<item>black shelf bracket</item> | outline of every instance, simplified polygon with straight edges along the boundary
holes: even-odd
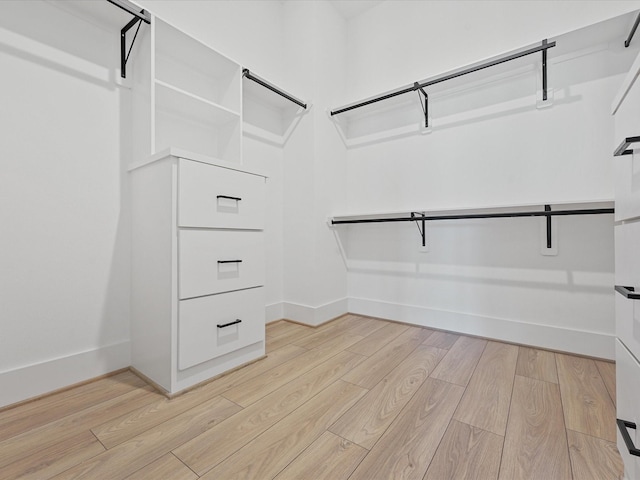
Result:
[[[149,13],[144,10],[140,10],[134,5],[124,0],[106,0],[110,3],[133,15],[134,18],[121,29],[120,36],[121,71],[121,77],[126,79],[126,66],[134,44],[142,23],[151,24],[151,17]],[[137,24],[137,28],[128,52],[126,49],[126,40],[127,32]]]
[[[420,213],[411,212],[411,218],[415,218],[416,225],[420,233],[421,237],[421,246],[426,248],[426,225],[425,214],[424,212]]]
[[[414,84],[415,89],[418,93],[418,95],[424,115],[424,121],[425,119],[424,127],[427,128],[429,127],[428,118],[428,95],[424,89],[416,82]],[[421,93],[424,97],[424,102],[420,95]]]
[[[410,86],[401,88],[379,96],[375,97],[342,107],[330,111],[330,115],[333,116],[401,95],[419,90],[424,94],[426,99],[426,93],[423,89],[432,85],[450,80],[482,70],[491,67],[533,54],[542,52],[542,91],[543,101],[548,100],[547,73],[547,50],[556,46],[556,42],[550,42],[545,38],[540,45],[518,51],[495,58],[492,60],[438,76],[432,78],[421,82],[415,82]]]
[[[633,137],[626,137],[623,141],[619,146],[614,152],[613,156],[618,156],[629,155],[633,154],[633,149],[628,148],[631,144],[636,143],[640,143],[640,136],[635,136]]]
[[[307,109],[307,103],[306,103],[290,94],[277,87],[271,83],[253,73],[248,69],[244,68],[242,72],[244,77],[255,82],[264,87],[288,100],[298,105],[304,109]]]
[[[629,46],[631,42],[640,23],[640,12],[639,12],[637,17],[631,30],[624,44],[626,49]]]
[[[553,248],[552,247],[552,230],[551,215],[547,213],[546,218],[546,241],[547,249]],[[551,212],[551,209],[550,205],[545,205],[544,208],[546,212]]]

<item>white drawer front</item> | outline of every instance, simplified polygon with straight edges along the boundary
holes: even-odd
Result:
[[[264,340],[265,322],[265,311],[264,288],[256,288],[223,294],[180,301],[178,329],[178,368],[182,370],[226,354],[243,347]],[[219,327],[238,321],[242,321],[225,327]]]
[[[263,231],[205,230],[181,230],[179,234],[179,289],[180,299],[184,299],[264,285],[265,267]]]
[[[640,292],[640,221],[635,221],[614,226],[615,240],[615,283],[620,286],[633,287],[636,292]],[[615,297],[616,319],[616,334],[632,352],[636,357],[640,358],[640,300],[629,299],[616,292]]]
[[[615,196],[616,206],[615,220],[623,220],[640,216],[640,143],[636,143],[629,146],[636,152],[632,155],[613,157],[614,167]],[[636,81],[615,115],[615,144],[614,149],[618,147],[625,138],[640,136],[640,79]]]
[[[636,447],[640,447],[640,401],[640,365],[629,353],[620,341],[616,339],[616,376],[617,418],[635,423],[639,429],[627,429],[628,432]],[[618,427],[618,436],[617,445],[625,466],[625,478],[632,480],[637,478],[637,474],[640,474],[640,457],[629,454]]]
[[[185,227],[236,228],[241,229],[264,229],[265,181],[264,177],[213,166],[180,158],[179,177],[178,226]]]

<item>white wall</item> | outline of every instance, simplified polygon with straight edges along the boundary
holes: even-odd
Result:
[[[2,1],[0,5],[0,68],[4,74],[0,96],[3,158],[0,164],[0,219],[3,231],[0,244],[0,406],[129,365],[129,215],[120,123],[122,96],[114,81],[114,70],[118,57],[118,38],[114,34],[68,13],[54,4],[43,2]]]
[[[284,195],[284,242],[285,248],[284,317],[316,325],[346,313],[346,270],[332,232],[327,226],[326,220],[334,210],[344,203],[345,151],[337,131],[327,119],[325,109],[334,101],[344,95],[346,63],[346,22],[330,4],[324,1],[312,2],[285,2],[285,43],[288,55],[286,65],[287,77],[299,87],[302,95],[313,104],[311,111],[307,113],[284,149],[285,168]]]
[[[496,77],[457,83],[455,91],[434,93],[430,101],[432,132],[422,135],[415,133],[422,116],[416,95],[395,107],[378,106],[342,125],[348,143],[347,200],[343,213],[399,211],[607,199],[613,199],[611,156],[614,139],[609,108],[617,87],[637,50],[624,52],[621,44],[629,31],[625,28],[616,44],[589,47],[578,55],[550,50],[549,82],[553,90],[553,106],[541,109],[536,108],[540,87],[538,58],[528,67],[525,61],[514,64],[512,73],[501,66]],[[415,225],[355,226],[338,228],[347,245],[350,311],[436,327],[613,359],[613,219],[607,216],[558,219],[558,256],[540,255],[540,219],[443,222],[429,226],[429,253],[418,253],[418,233]],[[384,2],[349,23],[349,102],[425,78],[639,7],[638,2],[396,2]]]

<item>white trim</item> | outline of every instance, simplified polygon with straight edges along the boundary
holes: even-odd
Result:
[[[284,313],[284,303],[280,302],[275,304],[267,305],[265,308],[265,318],[266,323],[268,323],[279,320],[285,318]]]
[[[553,326],[446,311],[417,306],[383,302],[374,300],[350,297],[348,305],[350,313],[392,320],[465,334],[478,336],[520,344],[613,360],[615,356],[615,335]]]
[[[345,297],[316,307],[288,302],[283,302],[283,318],[308,325],[313,326],[317,326],[328,321],[348,313],[348,299]]]
[[[31,365],[0,373],[0,407],[9,405],[103,375],[127,367],[131,366],[131,349],[129,340],[119,343]]]

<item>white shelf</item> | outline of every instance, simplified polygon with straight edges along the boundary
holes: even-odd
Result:
[[[614,203],[613,199],[593,199],[591,200],[559,201],[553,202],[528,203],[518,204],[493,205],[476,207],[448,207],[407,209],[402,211],[356,212],[336,215],[331,218],[336,221],[366,219],[379,219],[401,217],[407,217],[411,215],[411,212],[424,212],[428,215],[466,215],[500,213],[506,213],[520,211],[539,211],[544,209],[544,205],[550,205],[552,210],[568,210],[614,208]]]
[[[185,96],[203,104],[213,108],[215,111],[219,112],[219,124],[226,123],[230,121],[234,121],[241,116],[238,112],[225,107],[217,103],[184,90],[169,83],[158,80],[154,83],[162,89],[165,89],[175,92],[177,94],[175,97],[178,101]]]
[[[228,161],[240,162],[241,142],[240,128],[241,128],[240,116],[233,112],[161,83],[157,83],[155,91],[155,152],[171,147],[186,149]]]
[[[228,59],[197,40],[193,38],[160,20],[156,19],[155,79],[168,84],[173,85],[182,90],[234,111],[239,111],[241,91],[240,81],[241,71],[240,65]]]

